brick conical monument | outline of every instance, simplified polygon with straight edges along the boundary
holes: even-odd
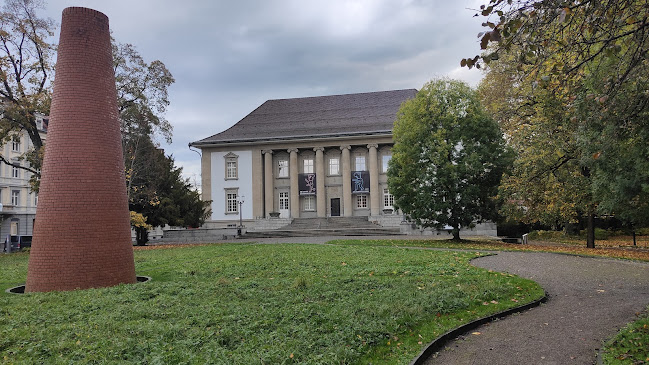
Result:
[[[25,290],[31,292],[84,289],[136,282],[132,247],[119,122],[108,17],[99,12],[88,8],[70,7],[63,11],[53,94],[35,225]]]

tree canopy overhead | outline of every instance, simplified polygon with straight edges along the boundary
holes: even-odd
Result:
[[[39,152],[43,144],[36,123],[36,116],[49,114],[51,87],[53,67],[54,46],[46,41],[53,33],[54,23],[51,19],[38,17],[37,11],[44,8],[44,2],[37,0],[6,0],[1,10],[0,15],[0,104],[2,111],[0,118],[0,145],[2,146],[15,138],[18,132],[26,131],[35,149],[21,157],[37,166],[28,166],[23,163],[9,160],[0,154],[0,161],[6,164],[27,170],[38,175]]]
[[[395,142],[388,171],[388,182],[390,191],[395,197],[395,205],[419,225],[440,230],[450,226],[455,239],[459,239],[459,229],[469,227],[475,222],[494,218],[497,210],[495,198],[502,174],[510,165],[511,155],[505,145],[499,127],[487,114],[481,105],[476,92],[463,82],[448,80],[432,80],[420,90],[415,98],[404,103],[399,112],[393,131]]]
[[[461,65],[471,67],[486,67],[488,72],[482,88],[487,91],[500,82],[511,92],[508,98],[487,96],[493,92],[483,92],[483,97],[491,98],[490,110],[499,113],[497,117],[512,143],[521,146],[513,177],[519,180],[509,184],[529,201],[542,202],[539,207],[564,207],[563,213],[578,211],[591,215],[595,213],[612,214],[631,225],[649,225],[649,172],[647,168],[649,136],[649,126],[646,122],[649,112],[649,2],[645,0],[572,0],[546,1],[518,0],[489,0],[476,15],[484,17],[487,30],[480,34],[483,54],[462,60]],[[539,181],[570,181],[559,186],[571,193],[563,196],[550,189],[543,192]],[[534,146],[535,151],[525,153],[524,146]],[[525,183],[531,188],[520,190]]]

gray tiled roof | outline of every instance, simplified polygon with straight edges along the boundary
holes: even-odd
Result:
[[[213,144],[299,139],[306,138],[322,138],[339,136],[390,133],[400,105],[405,101],[414,97],[418,90],[414,89],[340,95],[272,100],[267,101],[230,128],[213,136],[191,143],[197,146]]]

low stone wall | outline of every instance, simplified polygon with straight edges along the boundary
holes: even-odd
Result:
[[[196,229],[172,229],[164,231],[164,238],[163,238],[157,242],[210,242],[235,238],[238,232],[236,228],[200,228]],[[244,226],[242,233],[245,233],[245,228]]]
[[[400,224],[401,232],[402,233],[415,236],[443,236],[451,238],[452,236],[451,232],[445,230],[439,231],[429,228],[423,229],[410,222],[403,222]],[[467,236],[497,236],[497,227],[496,223],[490,222],[485,222],[487,223],[476,224],[475,227],[468,229],[461,229],[460,233],[460,237]]]
[[[381,215],[379,216],[374,216],[368,217],[369,221],[377,224],[383,227],[400,227],[404,219],[403,215]]]
[[[262,231],[275,230],[279,229],[288,225],[292,222],[292,218],[268,218],[264,219],[259,219],[249,226],[249,231]]]

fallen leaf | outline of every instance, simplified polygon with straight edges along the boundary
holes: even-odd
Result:
[[[481,335],[481,332],[473,332],[470,334],[475,335]]]

